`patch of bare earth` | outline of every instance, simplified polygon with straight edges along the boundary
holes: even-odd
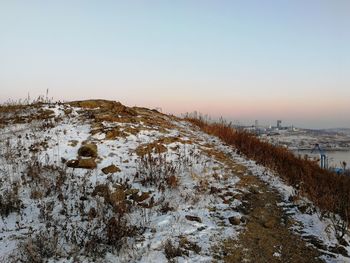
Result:
[[[227,240],[223,242],[222,248],[224,256],[220,259],[226,262],[267,262],[271,263],[278,262],[292,262],[299,263],[324,262],[319,258],[320,254],[318,250],[310,246],[299,236],[291,231],[290,228],[294,223],[283,211],[277,204],[281,202],[281,198],[277,192],[271,189],[263,182],[258,178],[252,175],[242,175],[238,186],[250,190],[242,196],[242,204],[239,208],[240,212],[245,214],[246,222],[246,227],[240,235],[238,240]]]
[[[231,169],[240,179],[236,186],[241,189],[242,194],[239,198],[242,203],[236,210],[244,215],[238,224],[245,224],[245,227],[240,234],[238,239],[228,239],[218,246],[214,246],[213,250],[215,255],[215,259],[226,262],[267,262],[269,263],[280,262],[302,263],[323,262],[320,258],[321,254],[317,249],[309,245],[299,236],[290,230],[294,223],[292,219],[288,217],[278,205],[282,200],[278,192],[268,187],[268,185],[255,176],[250,173],[245,166],[238,164],[231,158],[222,152],[215,150],[213,146],[201,149],[208,155],[228,165]]]

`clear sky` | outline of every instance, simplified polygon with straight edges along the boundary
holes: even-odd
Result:
[[[59,100],[69,100],[93,98],[101,98],[117,100],[129,106],[161,107],[165,113],[180,113],[195,110],[215,116],[223,116],[228,119],[246,121],[258,119],[262,123],[278,119],[304,127],[350,127],[350,0],[257,0],[227,1],[213,0],[113,1],[30,1],[0,0],[0,101],[36,96],[49,89],[49,95]]]

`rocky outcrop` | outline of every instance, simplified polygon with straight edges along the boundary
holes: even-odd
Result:
[[[112,165],[106,167],[102,169],[102,172],[105,174],[107,174],[119,172],[121,171],[118,167],[112,164]]]
[[[97,165],[95,160],[98,155],[97,149],[97,145],[92,143],[87,143],[80,147],[78,151],[78,158],[76,159],[70,160],[66,162],[67,167],[73,168],[90,169],[94,169],[98,166]]]
[[[97,165],[94,158],[89,158],[85,159],[76,159],[67,161],[67,164],[66,162],[67,167],[75,168],[90,169],[94,169],[98,166]]]
[[[233,216],[228,218],[229,222],[233,225],[239,225],[241,222],[240,218],[236,216]]]
[[[78,153],[79,156],[84,157],[91,157],[96,158],[97,156],[97,145],[92,143],[88,143],[79,148]]]

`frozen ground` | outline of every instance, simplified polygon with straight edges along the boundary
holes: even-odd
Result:
[[[311,236],[323,245],[324,259],[329,262],[344,262],[348,260],[339,253],[331,252],[327,248],[338,245],[332,221],[328,218],[322,218],[315,207],[306,200],[299,200],[297,204],[288,200],[297,193],[294,189],[286,185],[269,171],[237,154],[233,148],[225,145],[216,138],[206,135],[182,120],[142,108],[126,109],[118,105],[97,106],[74,104],[61,104],[47,105],[43,104],[32,110],[22,110],[14,114],[1,115],[6,120],[0,131],[0,194],[1,198],[0,241],[0,262],[111,262],[166,262],[173,259],[179,262],[212,262],[223,257],[216,248],[226,239],[237,239],[245,227],[243,216],[236,208],[241,205],[240,195],[250,190],[236,186],[244,174],[240,172],[239,166],[247,167],[250,173],[260,178],[283,195],[283,200],[280,204],[296,222],[294,231],[307,238]],[[97,165],[87,169],[67,167],[70,160],[88,160]],[[82,145],[97,145],[97,156],[77,156]],[[106,174],[102,169],[113,165],[114,170]],[[342,240],[348,244],[349,238],[346,234]],[[306,212],[301,212],[300,206],[307,206]],[[349,244],[343,249],[350,253]]]

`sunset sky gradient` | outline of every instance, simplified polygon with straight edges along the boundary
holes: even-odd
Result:
[[[0,1],[0,102],[27,97],[28,92],[32,98],[44,93],[49,88],[49,95],[58,100],[69,100],[93,98],[101,98],[117,100],[129,106],[161,107],[164,112],[177,114],[196,110],[214,117],[222,116],[251,125],[256,118],[262,123],[274,123],[276,119],[282,119],[287,124],[310,128],[350,127],[350,0],[331,0],[219,1],[190,1],[13,1]]]

